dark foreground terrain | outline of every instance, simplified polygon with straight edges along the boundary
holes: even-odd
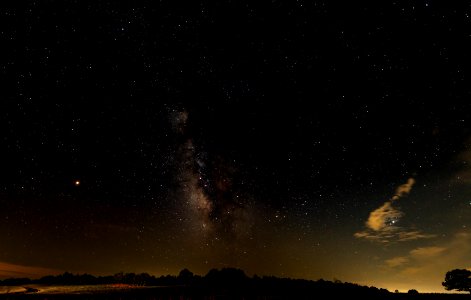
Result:
[[[268,286],[264,285],[247,287],[198,287],[194,286],[152,287],[124,286],[74,286],[70,287],[64,286],[34,286],[17,289],[9,293],[0,294],[0,299],[58,300],[67,299],[93,299],[102,300],[106,299],[115,300],[135,299],[150,300],[214,300],[219,299],[270,300],[293,299],[386,299],[396,300],[409,299],[426,300],[461,300],[470,299],[470,295],[466,294],[420,294],[392,293],[385,290],[380,290],[373,287],[349,286],[350,284],[327,282],[323,281],[321,286],[316,287],[300,284],[291,288],[281,285]]]
[[[309,280],[269,277],[248,277],[242,270],[229,268],[220,270],[213,269],[206,276],[198,276],[185,269],[177,276],[168,275],[157,278],[148,274],[120,273],[113,276],[97,277],[85,274],[81,275],[75,275],[68,273],[56,276],[47,276],[40,279],[33,280],[25,278],[16,278],[0,281],[0,299],[35,299],[39,300],[70,299],[108,299],[177,300],[214,300],[218,299],[269,300],[294,299],[389,299],[393,300],[410,299],[444,300],[449,299],[471,299],[468,294],[436,294],[402,293],[392,293],[385,289],[358,285],[353,283],[320,280],[316,281]]]
[[[99,300],[110,299],[116,300],[135,299],[152,300],[156,299],[167,300],[191,300],[242,299],[246,300],[251,299],[257,300],[300,299],[383,299],[400,300],[404,299],[431,300],[461,300],[470,299],[470,296],[466,294],[419,294],[385,293],[381,294],[367,293],[347,293],[343,291],[331,290],[327,291],[323,290],[315,290],[305,291],[299,290],[287,291],[289,290],[281,291],[277,290],[261,292],[256,290],[252,291],[211,291],[195,288],[173,287],[155,287],[155,288],[120,290],[113,291],[75,294],[50,294],[44,293],[8,294],[0,295],[0,299],[23,299],[36,300],[89,299],[95,299]]]

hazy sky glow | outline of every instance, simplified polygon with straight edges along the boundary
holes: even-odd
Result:
[[[435,2],[337,6],[318,1],[272,2],[269,7],[251,3],[194,3],[183,6],[166,3],[131,4],[86,4],[67,1],[36,1],[24,7],[9,7],[1,13],[8,27],[0,33],[5,55],[1,62],[0,121],[0,279],[11,277],[37,277],[67,271],[100,275],[121,272],[148,272],[156,275],[177,274],[183,267],[203,276],[210,268],[237,267],[251,274],[313,279],[336,279],[390,289],[445,292],[441,284],[447,271],[457,268],[471,268],[471,160],[469,35],[469,7]]]

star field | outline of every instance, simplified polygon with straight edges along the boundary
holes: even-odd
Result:
[[[397,1],[367,5],[355,3],[341,5],[319,1],[253,3],[246,1],[175,3],[169,1],[133,3],[54,1],[29,1],[23,6],[6,4],[0,12],[5,24],[0,33],[3,54],[0,60],[0,266],[0,278],[15,276],[15,270],[26,270],[31,277],[67,271],[106,274],[120,272],[178,273],[183,267],[204,275],[210,268],[237,267],[251,274],[317,279],[338,279],[395,290],[443,291],[441,283],[447,270],[469,267],[471,151],[469,66],[471,7],[465,3],[443,3],[436,1]]]

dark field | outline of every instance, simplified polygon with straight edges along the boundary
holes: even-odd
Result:
[[[348,291],[342,288],[336,289],[296,289],[294,290],[274,288],[270,290],[262,288],[245,289],[233,290],[213,289],[193,287],[124,287],[110,288],[83,286],[76,286],[67,288],[50,286],[48,287],[36,287],[40,291],[36,293],[23,293],[19,292],[0,295],[0,299],[34,299],[38,300],[69,299],[116,299],[171,300],[188,300],[199,299],[203,300],[232,299],[276,300],[280,299],[389,299],[393,300],[408,299],[435,299],[440,300],[453,299],[457,300],[462,299],[470,299],[469,294],[420,294],[392,293],[382,291],[368,290],[361,292],[357,292]]]
[[[144,273],[140,274],[130,273],[119,273],[112,276],[97,277],[86,274],[77,274],[65,273],[61,275],[44,277],[40,279],[33,280],[25,278],[9,279],[3,280],[0,285],[0,299],[35,299],[39,300],[64,299],[107,299],[178,300],[205,300],[228,299],[252,300],[311,299],[398,299],[470,299],[469,294],[419,294],[416,290],[411,290],[407,293],[393,293],[385,289],[371,286],[364,286],[348,282],[319,280],[315,281],[300,279],[269,277],[248,277],[241,269],[225,268],[220,270],[212,269],[204,276],[195,275],[187,269],[182,270],[178,276],[169,275],[157,277]]]

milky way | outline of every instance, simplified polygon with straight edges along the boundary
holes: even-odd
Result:
[[[204,153],[204,149],[197,149],[192,139],[187,133],[186,128],[189,116],[187,111],[172,113],[172,124],[178,135],[181,143],[176,153],[177,169],[176,177],[179,188],[176,192],[178,199],[185,211],[185,215],[190,223],[190,229],[201,233],[209,239],[223,239],[227,242],[231,241],[235,243],[239,237],[246,237],[250,235],[252,225],[251,210],[247,202],[234,186],[233,177],[236,170],[220,157],[210,157]]]

